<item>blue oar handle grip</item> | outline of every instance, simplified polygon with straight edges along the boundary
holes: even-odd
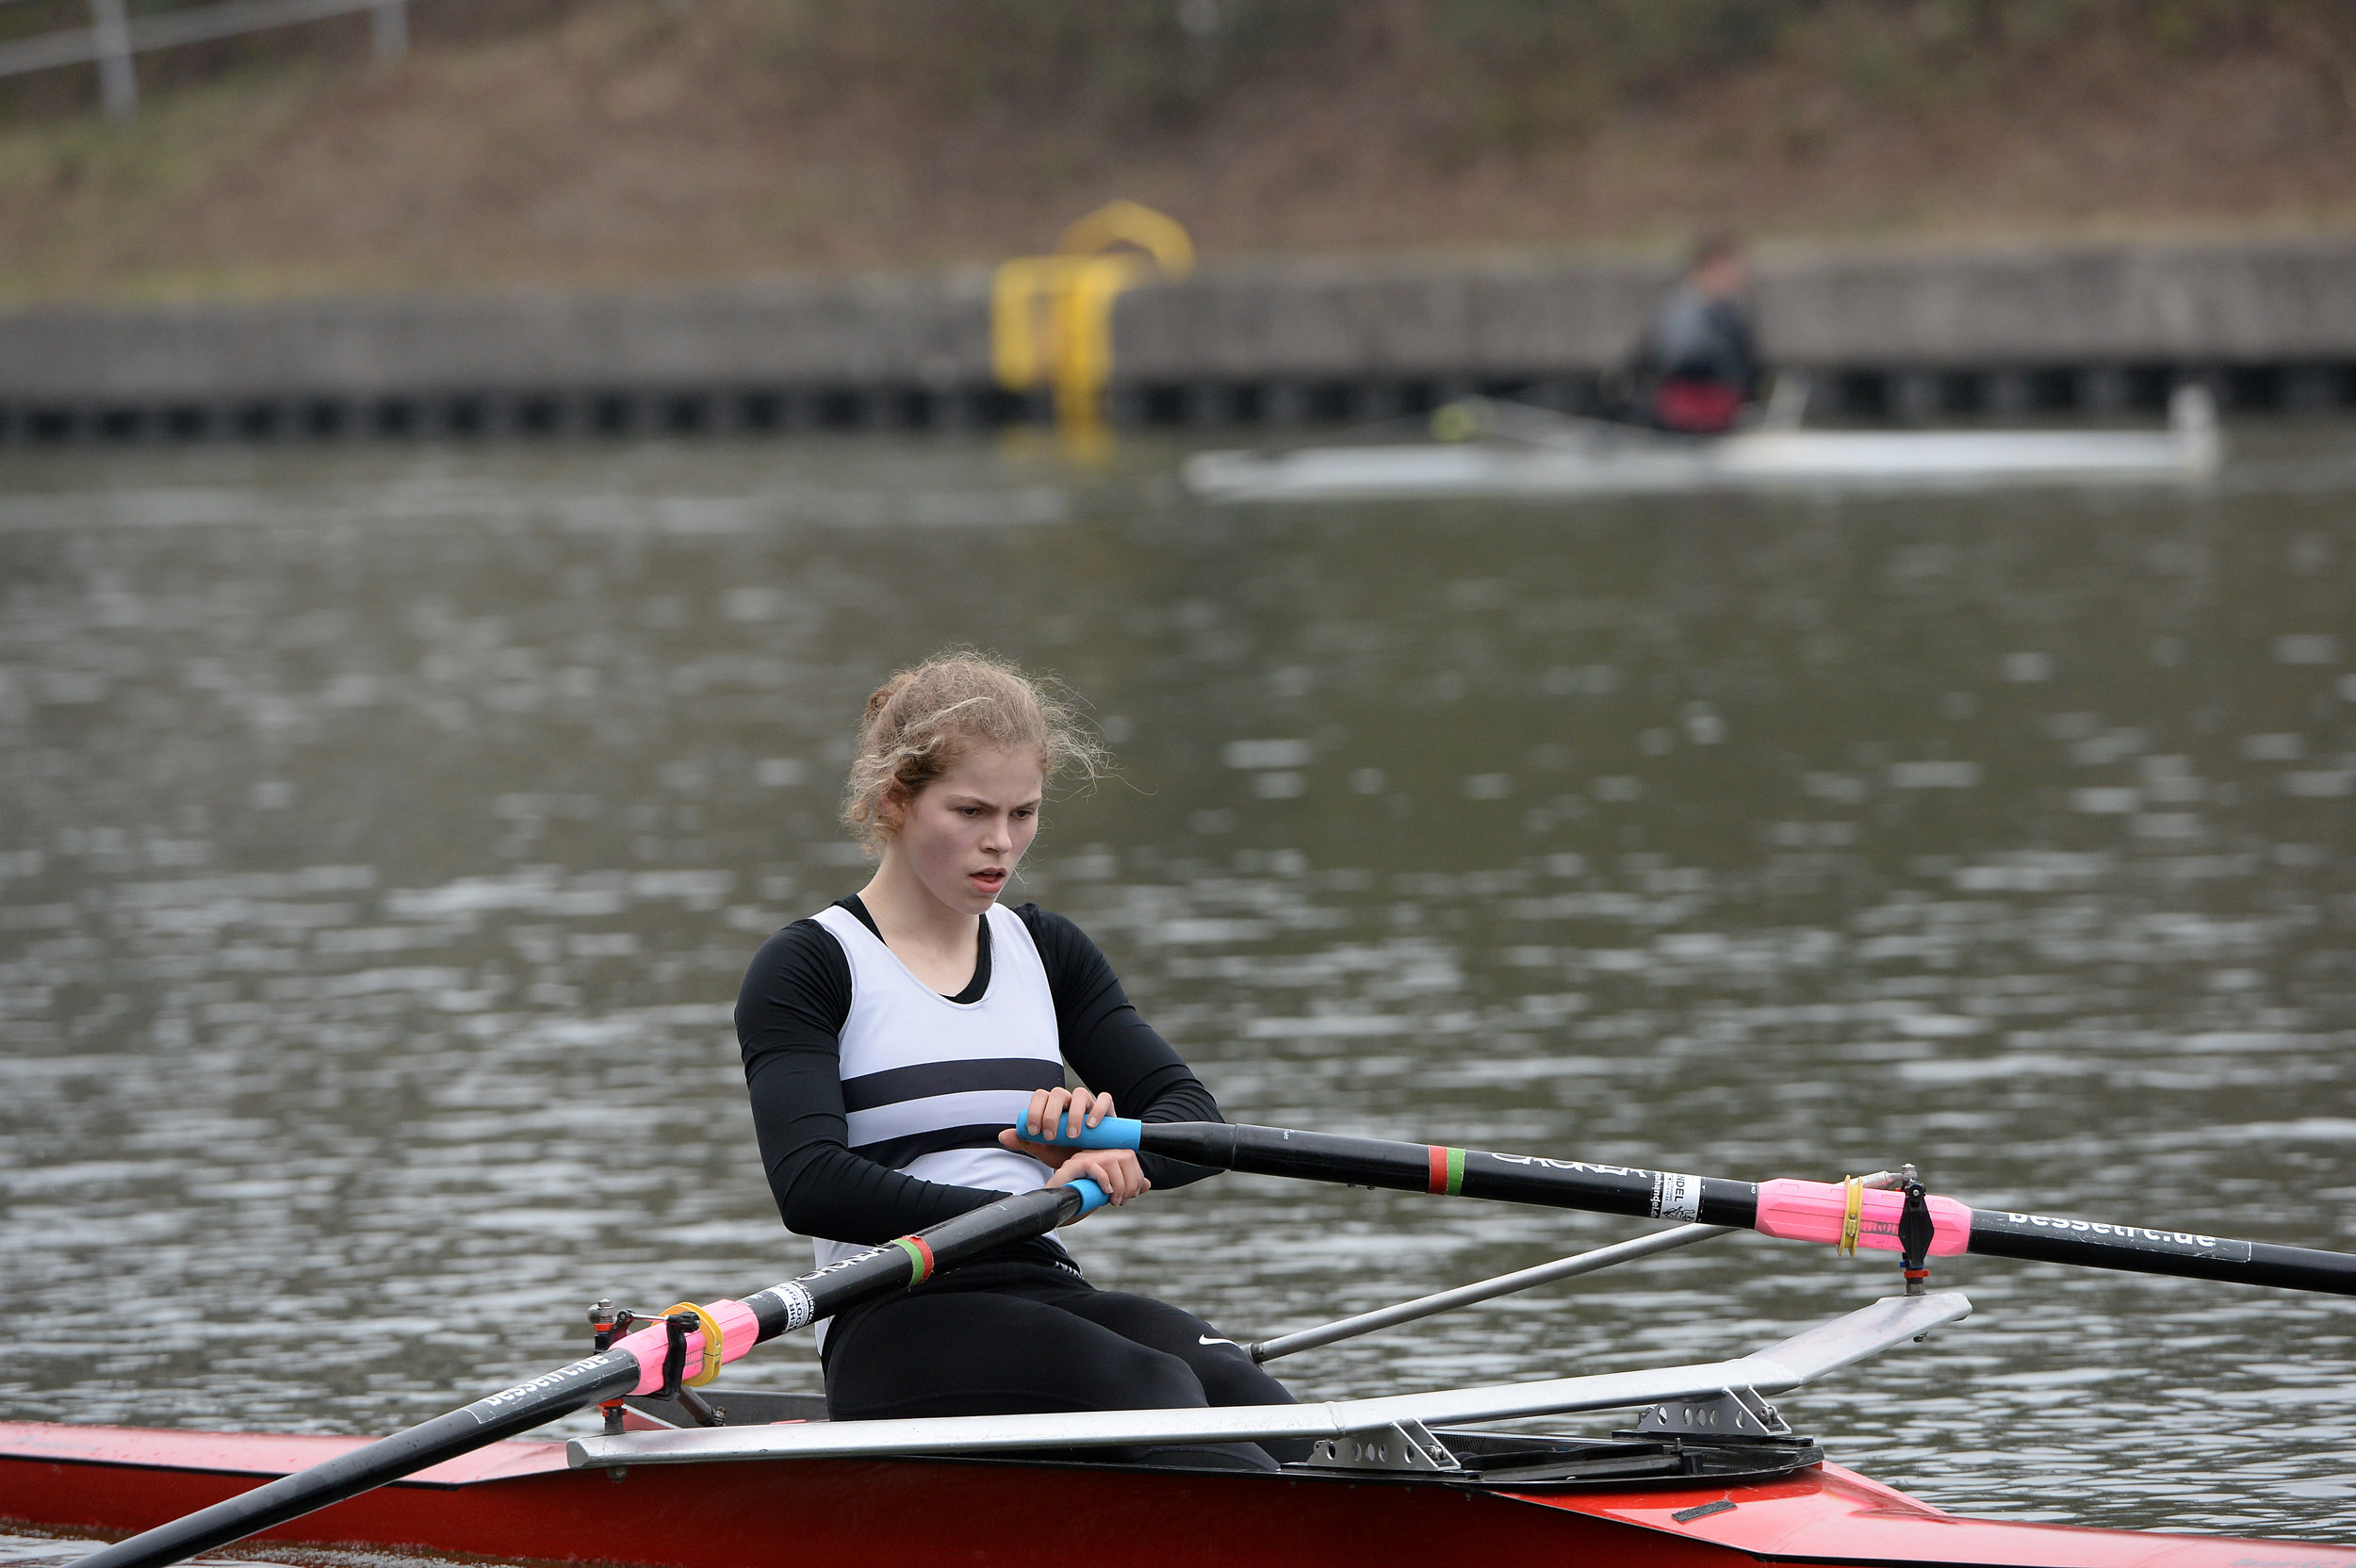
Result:
[[[1059,1119],[1043,1134],[1034,1136],[1020,1120],[1014,1126],[1015,1135],[1025,1140],[1058,1147],[1090,1150],[1136,1150],[1139,1148],[1141,1122],[1134,1119],[1109,1117],[1094,1127],[1083,1127],[1075,1135],[1067,1131],[1069,1118]]]
[[[1071,1190],[1077,1192],[1081,1199],[1080,1215],[1085,1216],[1104,1205],[1109,1201],[1108,1197],[1098,1184],[1089,1178],[1079,1177],[1067,1184]]]

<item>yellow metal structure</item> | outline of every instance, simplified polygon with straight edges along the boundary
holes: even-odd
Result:
[[[1115,298],[1130,287],[1153,279],[1184,277],[1194,266],[1194,249],[1184,230],[1173,219],[1134,202],[1115,201],[1078,220],[1063,233],[1055,254],[1016,258],[1002,264],[994,275],[992,301],[992,366],[999,384],[1013,392],[1051,386],[1057,425],[1067,436],[1084,445],[1103,441],[1104,395],[1112,371],[1111,313]]]

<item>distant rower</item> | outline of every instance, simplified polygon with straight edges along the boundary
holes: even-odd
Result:
[[[1642,411],[1665,430],[1692,433],[1718,433],[1732,429],[1759,393],[1760,370],[1742,298],[1750,280],[1747,262],[1738,243],[1730,237],[1712,237],[1695,248],[1681,283],[1658,308],[1647,326],[1633,365]]]

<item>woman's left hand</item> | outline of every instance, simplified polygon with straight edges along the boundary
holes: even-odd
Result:
[[[1011,1128],[997,1135],[1003,1146],[1040,1161],[1054,1170],[1048,1185],[1063,1185],[1082,1176],[1096,1182],[1112,1204],[1121,1205],[1151,1189],[1134,1151],[1080,1150],[1032,1141]],[[1116,1113],[1110,1095],[1096,1095],[1084,1088],[1036,1091],[1024,1118],[1023,1132],[1039,1132],[1060,1123],[1068,1127],[1093,1126]]]

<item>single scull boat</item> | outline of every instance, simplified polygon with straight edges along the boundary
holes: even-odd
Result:
[[[2039,430],[1890,432],[1759,427],[1718,436],[1677,435],[1488,400],[1463,400],[1433,417],[1441,441],[1415,444],[1317,447],[1274,453],[1225,451],[1197,454],[1183,468],[1184,482],[1194,495],[1217,501],[1286,501],[1483,496],[1542,498],[1744,490],[1962,489],[2027,484],[2184,483],[2210,477],[2223,458],[2213,401],[2204,389],[2187,384],[2173,396],[2168,430],[2142,432]]]
[[[442,1445],[433,1463],[390,1474],[381,1460],[370,1490],[306,1483],[438,1429],[448,1416],[390,1440],[177,1432],[28,1423],[0,1426],[0,1515],[57,1529],[150,1532],[86,1559],[96,1566],[162,1562],[234,1537],[668,1568],[1057,1562],[1109,1544],[1125,1564],[1368,1562],[1473,1556],[1501,1565],[1607,1560],[1618,1568],[1973,1565],[1994,1568],[2356,1568],[2356,1548],[1961,1519],[1830,1462],[1769,1400],[1965,1317],[1966,1298],[1925,1286],[1930,1257],[1973,1251],[2347,1293],[2356,1289],[2356,1257],[2182,1233],[1974,1210],[1927,1194],[1910,1169],[1837,1184],[1730,1182],[1576,1162],[1219,1124],[1147,1124],[1113,1119],[1060,1141],[1158,1150],[1233,1169],[1685,1219],[1673,1229],[1248,1347],[1261,1362],[1742,1230],[1897,1251],[1906,1290],[1734,1360],[1310,1404],[828,1423],[816,1400],[758,1392],[698,1396],[683,1369],[702,1356],[705,1378],[748,1348],[744,1322],[810,1316],[924,1280],[935,1264],[1067,1217],[1081,1205],[1050,1193],[1006,1201],[750,1299],[662,1314],[672,1348],[642,1339],[467,1408],[469,1412],[567,1377],[571,1387],[541,1418],[607,1401],[605,1436]],[[1282,1438],[1312,1442],[1311,1458],[1265,1474],[1188,1458],[1198,1445]],[[1533,1435],[1493,1424],[1601,1411],[1633,1412],[1608,1436]],[[272,1486],[312,1486],[308,1509],[219,1525]]]
[[[1063,1563],[1082,1541],[1116,1534],[1124,1564],[1321,1564],[1479,1559],[1498,1566],[1604,1560],[1622,1568],[1739,1568],[1747,1564],[1967,1564],[2011,1568],[2356,1568],[2356,1549],[1959,1519],[1830,1462],[1766,1398],[1964,1316],[1965,1298],[1943,1292],[1887,1298],[1746,1357],[1693,1365],[1300,1406],[827,1424],[814,1397],[715,1393],[726,1424],[699,1428],[674,1404],[640,1397],[619,1436],[499,1443],[268,1530],[258,1543],[407,1547],[494,1558],[716,1568]],[[27,1423],[0,1426],[0,1514],[68,1530],[138,1531],[366,1446],[366,1439],[159,1431]],[[1185,1444],[1276,1436],[1317,1438],[1314,1458],[1274,1476],[1186,1464]],[[1592,1438],[1481,1431],[1479,1422],[1607,1409],[1633,1413],[1613,1436]],[[1110,1444],[1161,1446],[1160,1464],[1091,1463],[1088,1449]]]

